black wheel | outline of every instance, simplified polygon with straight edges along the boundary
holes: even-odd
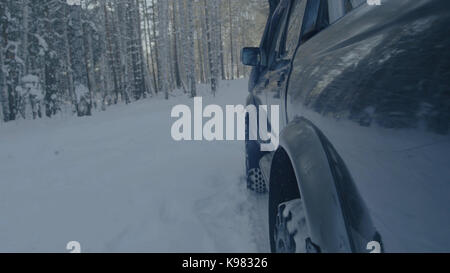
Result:
[[[260,159],[264,156],[264,153],[260,151],[260,146],[258,142],[250,140],[249,125],[249,118],[247,114],[246,119],[246,139],[245,143],[246,163],[246,169],[247,187],[248,189],[257,193],[263,194],[267,192],[266,184],[261,170],[259,164]]]
[[[306,216],[306,209],[299,190],[297,179],[287,154],[283,149],[279,149],[275,154],[273,158],[274,165],[272,166],[271,175],[269,199],[269,235],[271,251],[274,253],[309,253],[320,252],[320,248],[312,243],[310,238],[309,226]]]
[[[307,235],[308,233],[306,223],[306,219],[303,208],[301,199],[294,199],[294,200],[283,203],[278,206],[278,210],[276,218],[273,236],[274,236],[275,250],[276,253],[296,253],[307,252]]]

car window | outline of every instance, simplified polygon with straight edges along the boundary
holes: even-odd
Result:
[[[275,51],[274,51],[276,55],[275,58],[277,59],[281,58],[284,54],[285,50],[285,38],[286,40],[285,34],[287,19],[287,11],[283,16],[280,26],[280,29],[279,29],[277,34],[275,47]]]
[[[350,0],[350,2],[352,6],[352,8],[355,8],[361,5],[366,2],[368,1],[366,0]]]
[[[314,36],[329,25],[328,14],[328,7],[327,0],[320,0],[312,1],[308,0],[306,6],[301,32],[301,43],[305,42]]]
[[[323,30],[343,17],[351,11],[365,2],[365,0],[316,0],[312,1],[308,0],[306,6],[305,13],[302,26],[301,37],[301,43],[305,42]]]
[[[282,48],[283,40],[283,34],[285,31],[286,21],[288,16],[289,6],[290,0],[282,0],[279,5],[275,11],[272,20],[270,30],[270,38],[269,38],[272,42],[269,52],[270,52],[269,61],[269,66],[277,59],[280,57],[280,53],[284,52],[284,49]]]
[[[268,61],[269,55],[271,49],[273,36],[272,31],[274,24],[275,17],[278,16],[276,10],[278,6],[279,1],[269,1],[270,7],[269,15],[266,24],[262,40],[260,45],[261,55],[261,67],[265,67],[268,65]]]
[[[343,17],[352,10],[365,2],[365,0],[328,0],[328,4],[329,22],[331,24],[335,23],[338,20]]]
[[[267,56],[269,36],[270,22],[272,17],[272,13],[271,12],[267,21],[264,33],[263,38],[260,45],[261,57],[261,66],[267,66]]]
[[[349,2],[348,0],[329,0],[328,3],[329,23],[332,24],[345,15],[346,11],[346,3],[350,3]]]
[[[302,26],[306,5],[307,0],[294,0],[292,4],[286,35],[284,52],[283,57],[287,59],[292,59],[299,41]]]

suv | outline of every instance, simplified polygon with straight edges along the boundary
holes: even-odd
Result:
[[[246,140],[246,163],[248,188],[261,193],[269,192],[269,225],[271,251],[276,252],[450,252],[450,135],[450,37],[448,33],[450,22],[450,0],[385,0],[379,5],[370,5],[362,0],[270,0],[270,12],[260,47],[242,49],[242,62],[253,67],[249,83],[248,105],[278,105],[281,110],[280,121],[279,148],[274,152],[261,152],[260,141]]]

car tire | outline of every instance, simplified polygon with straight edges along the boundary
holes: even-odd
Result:
[[[278,207],[274,230],[275,253],[296,253],[309,252],[307,248],[307,233],[308,235],[305,213],[303,207],[303,203],[301,199],[296,199],[282,203]]]

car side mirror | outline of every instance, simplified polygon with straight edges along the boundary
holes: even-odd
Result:
[[[257,66],[260,64],[261,60],[261,56],[260,49],[256,47],[246,47],[242,49],[241,54],[241,60],[242,64],[249,66]]]

